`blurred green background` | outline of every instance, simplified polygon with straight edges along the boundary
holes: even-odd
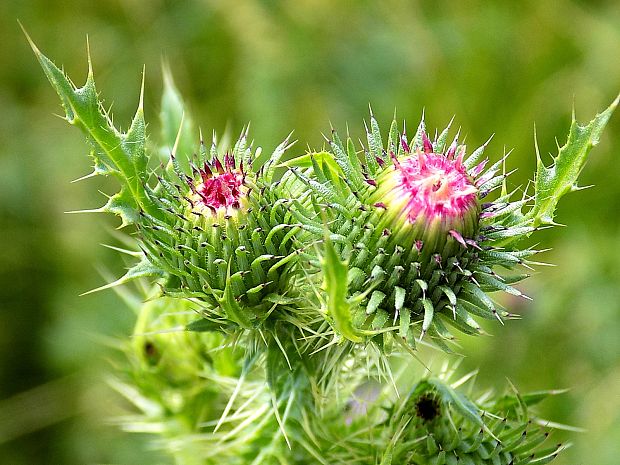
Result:
[[[303,152],[308,145],[319,149],[330,124],[361,136],[369,102],[382,125],[387,125],[395,109],[413,128],[425,107],[429,127],[443,127],[453,115],[472,148],[496,133],[488,153],[496,157],[514,147],[508,166],[519,169],[510,179],[515,187],[527,182],[534,168],[533,130],[535,123],[542,154],[555,153],[555,139],[565,140],[573,106],[580,121],[587,121],[611,102],[620,89],[620,3],[616,0],[497,1],[424,1],[242,0],[232,1],[100,0],[96,2],[6,0],[0,3],[0,458],[1,464],[168,463],[149,449],[145,438],[121,434],[109,420],[121,408],[105,383],[112,352],[108,339],[128,337],[134,316],[112,292],[77,297],[82,292],[105,282],[101,272],[120,275],[124,265],[116,253],[97,244],[116,241],[109,235],[118,224],[115,218],[92,215],[66,215],[66,211],[100,206],[109,181],[98,179],[76,184],[68,182],[90,172],[83,135],[52,114],[63,112],[17,25],[18,18],[44,52],[61,65],[78,84],[86,74],[86,39],[89,35],[97,83],[118,124],[126,126],[137,104],[142,66],[146,66],[146,115],[152,136],[157,137],[162,58],[167,60],[196,120],[206,133],[230,127],[235,132],[251,120],[253,137],[269,151],[293,128],[299,143],[292,152]],[[554,248],[543,257],[558,268],[539,267],[537,275],[521,287],[535,300],[508,302],[524,319],[487,327],[493,336],[464,341],[462,371],[479,368],[479,387],[503,388],[507,377],[523,390],[571,387],[571,391],[542,405],[545,417],[586,428],[586,433],[556,434],[558,442],[570,437],[575,445],[554,464],[617,465],[620,454],[620,225],[620,115],[615,115],[582,175],[582,184],[596,187],[567,197],[560,205],[558,221],[571,226],[538,233],[541,246]]]

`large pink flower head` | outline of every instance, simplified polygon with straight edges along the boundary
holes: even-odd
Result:
[[[456,142],[444,153],[435,153],[432,144],[425,133],[422,133],[422,146],[413,153],[406,142],[402,141],[405,157],[397,158],[392,156],[393,166],[385,168],[376,180],[377,189],[373,194],[374,205],[385,210],[393,228],[414,241],[420,249],[425,243],[432,242],[436,252],[441,252],[446,239],[450,237],[464,246],[468,238],[473,238],[477,231],[480,210],[479,201],[479,191],[474,179],[463,164],[464,147],[457,147]]]
[[[477,194],[478,190],[462,163],[462,155],[455,158],[455,148],[453,147],[445,154],[435,154],[430,147],[424,151],[418,151],[416,155],[408,157],[401,162],[397,162],[395,166],[398,176],[398,180],[393,192],[396,197],[405,200],[403,213],[407,215],[408,220],[413,223],[420,217],[424,217],[428,222],[438,218],[445,223],[456,221],[467,216],[469,211],[477,209]]]

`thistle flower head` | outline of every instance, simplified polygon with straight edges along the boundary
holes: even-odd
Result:
[[[476,195],[478,191],[465,169],[459,160],[452,160],[447,156],[441,154],[418,152],[416,156],[408,157],[396,166],[396,185],[393,191],[394,198],[387,201],[397,203],[400,198],[404,200],[403,213],[407,215],[408,220],[413,224],[421,215],[431,220],[438,217],[444,222],[461,219],[471,211],[476,209],[477,200]]]
[[[473,237],[477,230],[479,211],[479,191],[472,176],[463,165],[464,146],[460,148],[457,156],[456,142],[444,153],[435,153],[432,144],[424,131],[422,134],[423,146],[412,153],[405,142],[401,142],[405,157],[398,159],[394,154],[392,158],[393,164],[381,172],[376,179],[377,188],[371,196],[374,205],[387,210],[387,214],[391,219],[390,229],[399,229],[408,225],[410,238],[416,241],[417,247],[421,247],[426,243],[430,242],[434,244],[435,252],[441,253],[446,239],[450,236],[458,242],[465,244],[463,237]]]
[[[350,138],[344,145],[335,132],[330,142],[333,157],[343,174],[342,181],[333,181],[333,169],[317,163],[313,166],[316,178],[325,180],[320,188],[300,177],[322,203],[328,205],[330,239],[322,270],[340,266],[347,278],[326,281],[327,294],[347,295],[329,311],[337,331],[356,343],[372,338],[384,349],[390,350],[392,333],[415,347],[415,333],[421,337],[428,333],[437,345],[449,351],[445,341],[455,339],[448,327],[470,334],[477,334],[481,328],[471,315],[499,319],[508,314],[486,295],[485,291],[503,290],[521,295],[492,270],[493,265],[512,266],[521,263],[527,252],[517,257],[500,250],[493,241],[496,237],[527,234],[532,229],[511,230],[507,225],[492,231],[489,223],[499,207],[513,207],[505,198],[499,203],[481,204],[481,198],[502,185],[505,175],[500,173],[501,161],[486,169],[486,160],[480,161],[486,144],[466,157],[466,147],[458,142],[458,135],[450,145],[446,144],[449,126],[431,141],[422,121],[413,139],[409,140],[392,124],[386,145],[373,115],[367,130],[368,146],[364,148],[365,163],[361,162]],[[391,328],[378,336],[376,331]]]
[[[506,465],[518,463],[524,464],[547,463],[567,446],[547,438],[553,430],[535,425],[530,419],[532,413],[526,404],[519,405],[520,393],[508,393],[498,401],[469,398],[441,379],[428,379],[420,381],[404,399],[396,402],[393,408],[388,429],[395,428],[406,422],[407,426],[399,439],[402,443],[411,444],[411,448],[398,448],[392,463],[452,463],[499,464]],[[541,400],[553,393],[541,393]]]
[[[227,153],[224,158],[225,162],[223,166],[217,157],[211,164],[205,160],[203,168],[199,170],[201,178],[201,183],[194,187],[195,192],[194,198],[199,208],[208,209],[215,214],[222,211],[228,213],[241,207],[241,202],[247,193],[247,189],[244,189],[245,185],[245,175],[242,164],[239,168],[236,168],[235,158],[231,155]]]
[[[69,122],[82,129],[91,144],[95,175],[115,175],[122,186],[99,211],[113,212],[138,230],[140,252],[124,251],[142,259],[121,278],[99,289],[113,287],[138,278],[155,277],[168,299],[142,307],[131,350],[130,386],[117,385],[147,416],[128,429],[156,431],[171,439],[172,449],[180,461],[234,463],[251,458],[262,463],[291,460],[307,463],[409,463],[544,464],[564,447],[539,448],[547,436],[528,419],[528,404],[540,398],[540,393],[473,402],[443,382],[422,379],[408,396],[389,403],[366,401],[363,422],[326,421],[329,410],[304,402],[312,394],[328,402],[342,397],[317,387],[356,386],[344,377],[354,373],[360,353],[327,340],[335,333],[354,342],[381,342],[384,349],[393,341],[414,343],[413,330],[429,334],[438,344],[452,336],[446,325],[471,335],[479,330],[471,315],[495,319],[502,313],[486,293],[500,290],[521,296],[511,285],[524,277],[498,275],[496,267],[512,269],[537,252],[514,245],[540,225],[551,224],[559,197],[577,188],[576,182],[590,148],[596,144],[619,99],[584,127],[573,121],[568,141],[549,167],[538,159],[533,195],[514,201],[505,184],[500,161],[484,172],[483,146],[464,160],[465,148],[456,142],[444,153],[447,129],[430,142],[422,123],[411,142],[392,125],[385,149],[375,117],[367,130],[368,145],[363,163],[350,138],[343,144],[334,132],[330,150],[300,158],[299,169],[286,172],[280,181],[273,181],[274,168],[289,145],[287,138],[258,170],[257,153],[247,143],[247,130],[225,156],[215,142],[209,154],[204,146],[192,157],[193,143],[183,143],[183,134],[191,134],[179,99],[168,82],[162,113],[179,114],[180,126],[175,140],[167,139],[164,145],[185,156],[181,164],[173,154],[167,166],[153,173],[141,99],[127,132],[115,128],[97,93],[91,68],[85,86],[78,88],[31,43],[33,50],[62,101]],[[189,330],[154,335],[164,315]],[[245,339],[220,334],[200,335],[189,332],[229,332],[241,328],[256,337]],[[503,191],[497,200],[480,206],[479,200],[501,185]],[[326,380],[334,366],[342,367],[342,380]],[[178,130],[169,126],[177,118],[162,118],[165,135]],[[249,356],[242,361],[233,349],[244,345]],[[389,371],[389,361],[380,354],[378,368]],[[316,439],[324,427],[328,430],[321,445]],[[317,276],[324,278],[325,288],[316,287]],[[316,244],[324,244],[320,257],[315,255]],[[328,310],[317,312],[315,298]],[[274,411],[273,418],[265,417],[268,404]],[[302,259],[317,269],[306,272]],[[287,430],[300,447],[291,447]],[[196,311],[202,318],[187,322]],[[335,419],[343,420],[339,404]],[[213,434],[203,434],[214,423]],[[310,353],[301,350],[317,345]]]
[[[259,149],[254,150],[248,141],[245,128],[233,147],[225,151],[215,137],[209,150],[201,140],[200,151],[183,159],[171,153],[170,162],[158,178],[156,202],[163,218],[159,219],[143,211],[140,224],[141,238],[146,258],[170,276],[162,288],[164,294],[191,297],[206,303],[204,314],[210,317],[213,329],[239,328],[249,329],[259,326],[279,295],[290,294],[288,287],[294,273],[294,263],[290,256],[296,252],[295,234],[286,221],[286,199],[281,197],[277,182],[272,180],[273,171],[272,166],[289,146],[288,138],[278,146],[269,161],[256,170],[256,159]]]
[[[313,425],[313,431],[325,446],[325,456],[336,457],[343,463],[360,465],[369,463],[368,457],[388,457],[389,464],[464,464],[489,465],[546,464],[569,445],[558,443],[553,439],[553,427],[537,417],[534,404],[560,392],[554,391],[521,394],[514,390],[498,396],[489,391],[477,392],[471,374],[457,380],[450,380],[455,371],[450,370],[441,372],[438,378],[422,378],[406,393],[395,396],[390,387],[382,387],[379,383],[372,385],[375,391],[368,400],[363,397],[368,381],[360,377],[362,383],[350,395],[352,400],[347,405],[347,418],[343,421],[341,408],[329,411]],[[362,428],[373,439],[367,442],[358,441],[353,448],[346,440]],[[525,397],[536,401],[524,402]]]

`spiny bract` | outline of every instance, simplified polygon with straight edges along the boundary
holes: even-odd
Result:
[[[132,340],[120,341],[126,359],[110,384],[135,407],[134,411],[116,420],[126,431],[145,434],[158,434],[153,446],[175,456],[178,464],[217,464],[246,465],[262,454],[265,463],[276,463],[274,456],[287,447],[272,411],[271,396],[260,369],[245,370],[242,352],[226,345],[226,335],[214,332],[200,332],[178,331],[170,333],[169,328],[183,326],[191,321],[197,306],[187,301],[164,297],[141,304],[142,296],[132,296],[127,300],[139,315]]]
[[[398,440],[392,443],[392,463],[447,465],[458,464],[494,465],[541,464],[550,462],[566,446],[546,441],[551,431],[530,421],[530,414],[524,398],[518,394],[505,396],[496,401],[478,405],[440,380],[421,380],[406,398],[395,405],[389,420],[397,424],[402,432]],[[547,394],[524,396],[532,402],[537,402]]]
[[[199,149],[193,154],[194,146],[188,139],[192,131],[182,116],[182,103],[178,97],[170,97],[176,90],[168,76],[162,107],[181,114],[175,119],[162,109],[163,135],[177,131],[174,140],[169,137],[160,152],[169,150],[169,160],[158,169],[151,169],[156,160],[153,151],[148,147],[142,102],[143,86],[138,108],[128,130],[124,133],[116,128],[98,96],[90,63],[86,84],[78,88],[53,63],[31,44],[48,78],[61,98],[68,122],[82,129],[90,143],[95,175],[113,175],[121,182],[121,191],[109,197],[105,206],[93,211],[110,212],[122,217],[122,226],[133,225],[138,231],[140,251],[131,254],[142,259],[120,279],[94,291],[119,285],[137,278],[147,277],[159,279],[163,295],[194,299],[202,303],[201,319],[189,328],[202,331],[214,330],[261,329],[269,317],[278,314],[276,309],[283,308],[298,299],[295,280],[298,258],[305,245],[297,236],[304,233],[290,211],[291,199],[283,196],[285,181],[275,181],[274,175],[279,159],[290,146],[289,137],[277,147],[265,163],[259,162],[260,149],[253,150],[246,129],[231,147],[217,143],[215,136],[209,150],[201,140]],[[303,311],[285,315],[288,322],[302,326]]]

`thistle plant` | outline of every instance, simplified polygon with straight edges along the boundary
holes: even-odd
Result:
[[[507,156],[484,158],[490,141],[471,152],[447,128],[430,137],[423,117],[411,139],[396,119],[384,133],[371,111],[365,143],[359,145],[333,131],[323,149],[295,155],[290,135],[267,157],[251,141],[247,126],[233,143],[213,135],[208,142],[195,129],[169,74],[165,72],[161,114],[162,137],[158,144],[147,136],[142,97],[127,131],[115,127],[96,90],[90,58],[87,82],[79,88],[31,42],[35,55],[60,98],[68,121],[87,135],[95,175],[114,176],[121,186],[98,211],[119,215],[132,250],[119,249],[136,261],[124,276],[93,291],[115,288],[137,315],[133,339],[118,344],[123,355],[111,385],[134,404],[137,410],[118,421],[125,429],[155,434],[155,442],[180,464],[473,464],[544,464],[568,446],[546,439],[555,425],[537,417],[534,405],[556,391],[520,394],[512,385],[505,393],[476,393],[472,374],[454,381],[455,365],[424,372],[414,359],[420,341],[451,353],[455,338],[480,334],[479,318],[503,321],[513,316],[492,294],[499,291],[525,297],[514,285],[527,277],[537,252],[526,238],[553,224],[557,203],[564,194],[578,189],[577,180],[591,148],[596,144],[619,99],[585,126],[572,121],[568,138],[549,167],[538,156],[533,183],[524,190],[508,188]]]

